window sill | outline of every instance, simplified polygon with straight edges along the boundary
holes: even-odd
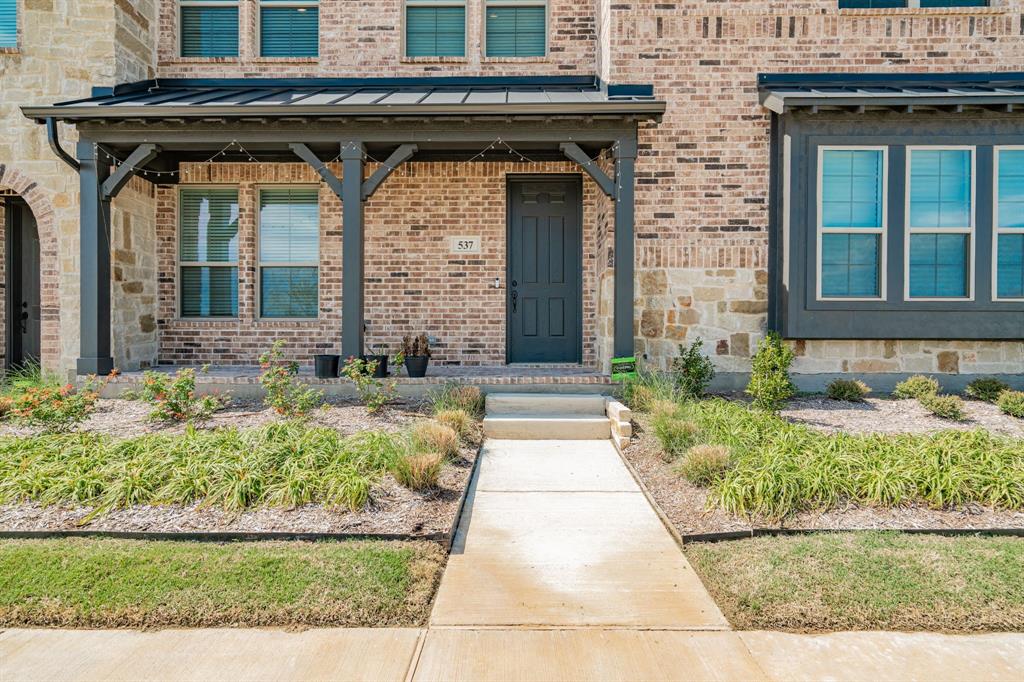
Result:
[[[185,64],[240,64],[243,60],[239,57],[226,57],[222,56],[214,57],[183,57],[179,56],[159,61],[158,66]]]
[[[847,8],[838,10],[840,15],[864,16],[890,16],[897,15],[908,16],[977,15],[1003,15],[1008,13],[1008,7],[955,7],[942,8],[936,7],[934,8]]]
[[[399,59],[399,63],[416,64],[465,64],[469,62],[468,58],[464,56],[418,56],[416,57],[404,56]]]
[[[17,47],[0,47],[0,55],[16,55],[21,54],[21,50]]]
[[[302,64],[314,64],[319,62],[319,56],[262,56],[251,59],[249,63],[260,64],[270,63],[271,64],[287,64],[291,63]]]
[[[526,56],[522,57],[483,57],[481,61],[488,64],[515,63],[545,63],[551,61],[548,56]]]

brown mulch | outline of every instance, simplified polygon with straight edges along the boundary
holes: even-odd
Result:
[[[950,509],[936,509],[921,505],[909,505],[895,508],[869,507],[854,504],[825,511],[808,511],[787,517],[781,522],[755,517],[738,516],[708,505],[707,489],[691,484],[674,470],[674,465],[662,460],[660,446],[653,434],[644,428],[645,417],[641,415],[638,422],[634,422],[635,435],[623,454],[664,515],[681,535],[744,531],[754,528],[824,529],[959,529],[1024,528],[1024,511],[1010,511],[970,504]],[[825,399],[793,400],[781,415],[823,430],[896,433],[925,433],[950,428],[950,422],[919,413],[903,404],[916,401],[871,401],[885,404],[878,409],[885,415],[874,417],[875,430],[870,428],[861,411],[845,409],[828,409],[836,403]],[[985,403],[965,401],[971,408],[990,407]],[[857,426],[846,427],[843,420],[852,415]],[[971,409],[972,416],[981,415],[983,410]],[[939,423],[929,428],[923,425],[929,422]]]

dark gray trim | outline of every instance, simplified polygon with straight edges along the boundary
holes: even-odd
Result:
[[[46,118],[47,137],[50,148],[59,158],[77,172],[81,168],[77,160],[64,150],[60,143],[59,136],[59,131],[56,119],[52,118]]]
[[[150,143],[144,143],[136,148],[114,171],[103,183],[101,189],[103,198],[108,200],[115,197],[139,170],[159,155],[160,149],[157,145]]]
[[[637,154],[637,134],[635,126],[629,133],[618,138],[613,151],[616,179],[614,242],[614,357],[632,357],[634,353],[634,272],[635,248],[634,242],[635,204],[635,162]]]
[[[97,158],[101,154],[92,141],[81,137],[77,144],[77,155],[80,165],[80,355],[76,363],[77,375],[106,375],[114,368],[111,352],[111,326],[110,293],[111,267],[110,260],[111,200],[103,196],[101,188],[109,174],[109,166]]]
[[[362,193],[363,200],[370,198],[384,181],[388,177],[403,163],[412,157],[417,151],[418,147],[414,144],[401,144],[363,184]]]
[[[299,157],[313,168],[336,195],[341,199],[343,191],[342,183],[327,166],[326,163],[322,162],[306,145],[299,143],[292,143],[287,146]]]
[[[782,117],[772,112],[770,120],[770,140],[769,193],[768,268],[770,273],[781,273],[778,277],[768,276],[767,293],[769,302],[767,320],[767,329],[771,331],[780,331],[783,301],[780,293],[783,289],[781,282],[784,265],[782,243],[783,237],[782,233],[783,191],[782,185],[783,167],[782,139],[784,126]]]
[[[615,194],[615,183],[612,177],[607,174],[575,143],[564,143],[559,146],[565,156],[580,166],[598,185],[604,194],[610,198],[614,198]]]
[[[362,197],[365,149],[360,139],[350,139],[341,141],[342,181],[343,252],[342,285],[342,353],[344,357],[358,357],[363,354],[365,326],[364,314],[364,204]]]
[[[789,204],[789,283],[784,282],[781,255],[772,261],[770,308],[779,310],[778,327],[786,337],[804,339],[944,339],[989,340],[1024,339],[1024,302],[991,300],[993,218],[991,200],[993,194],[992,145],[1024,145],[1020,117],[1011,115],[906,117],[896,115],[834,116],[803,116],[790,114],[784,117],[784,137],[773,141],[773,163],[781,159],[783,139],[789,139],[792,156],[788,170],[791,193]],[[817,148],[824,145],[885,145],[889,148],[887,261],[885,301],[816,301]],[[904,300],[905,163],[907,145],[970,145],[976,147],[976,209],[974,279],[974,300],[926,301]],[[780,208],[781,193],[773,198],[772,215]],[[774,224],[771,232],[781,239],[781,225]]]

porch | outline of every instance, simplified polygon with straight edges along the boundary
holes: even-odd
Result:
[[[614,86],[576,77],[539,79],[463,78],[324,80],[163,81],[119,87],[88,100],[25,109],[26,115],[48,125],[53,151],[79,170],[81,194],[80,343],[77,374],[105,374],[120,364],[115,362],[119,315],[110,285],[120,274],[110,256],[141,248],[138,244],[112,245],[112,203],[134,177],[154,184],[159,288],[152,316],[159,349],[152,359],[134,366],[201,364],[238,366],[212,380],[244,384],[256,379],[245,370],[276,337],[297,340],[306,366],[315,352],[357,356],[381,343],[392,353],[396,338],[435,331],[419,318],[399,325],[401,304],[437,294],[426,309],[435,324],[451,312],[450,326],[465,333],[438,339],[443,350],[462,345],[477,356],[443,357],[428,382],[452,378],[500,384],[577,383],[583,377],[595,382],[612,358],[633,356],[634,169],[639,123],[658,119],[665,108],[646,86]],[[177,230],[176,186],[225,183],[227,165],[248,161],[246,187],[234,208],[238,225],[257,211],[259,183],[286,177],[318,183],[320,252],[308,266],[320,267],[314,313],[268,319],[258,305],[263,267],[256,236],[238,238],[231,286],[240,291],[216,320],[186,309],[180,300],[185,259],[176,240],[161,238],[162,220]],[[471,254],[431,261],[413,236],[425,226],[402,218],[412,205],[435,204],[453,229],[429,233],[432,242],[481,233],[484,219],[458,202],[484,203],[492,242],[486,268]],[[391,265],[396,257],[421,258],[421,269],[439,278],[474,277],[476,289],[456,298],[427,275],[414,285],[383,292],[389,281],[407,275]],[[572,226],[574,201],[591,214],[576,240],[559,235],[557,243],[512,239],[512,224]],[[514,181],[571,182],[586,178],[579,192],[538,190],[517,205],[549,203],[548,212],[520,211],[505,187]],[[74,159],[61,148],[55,121],[74,123],[80,135]],[[506,366],[533,360],[571,364],[570,372]],[[491,168],[484,181],[473,183],[470,167]],[[434,186],[394,179],[431,176]],[[517,338],[533,344],[529,353],[515,352]],[[568,258],[561,251],[578,253],[578,273]],[[439,171],[447,163],[464,169],[453,174]],[[538,278],[530,266],[538,264],[549,276]],[[515,265],[516,248],[531,255]],[[371,234],[382,221],[389,229]]]

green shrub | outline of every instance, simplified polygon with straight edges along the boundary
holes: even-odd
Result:
[[[829,398],[834,400],[852,402],[863,402],[866,397],[871,392],[871,388],[862,381],[856,380],[837,379],[829,383],[825,392]]]
[[[259,364],[263,371],[259,380],[266,393],[264,401],[265,405],[279,414],[291,417],[304,416],[324,401],[322,392],[309,387],[298,380],[298,364],[293,361],[285,361],[282,349],[285,341],[278,340],[274,342],[269,350],[259,356]]]
[[[696,440],[698,436],[698,429],[696,425],[681,418],[675,414],[662,412],[655,415],[651,421],[653,431],[662,448],[662,457],[667,461],[672,461],[688,449]]]
[[[678,396],[678,391],[672,378],[665,374],[641,368],[637,372],[635,377],[625,381],[623,389],[623,401],[633,410],[639,412],[647,412],[654,403],[659,400],[676,400]]]
[[[897,384],[894,389],[892,396],[898,399],[918,399],[924,396],[937,394],[940,390],[940,385],[936,379],[922,375],[915,375]]]
[[[1007,390],[999,395],[996,403],[1000,410],[1005,414],[1024,419],[1024,391]]]
[[[713,364],[709,357],[701,353],[702,339],[696,339],[689,348],[679,345],[680,356],[674,359],[672,363],[672,373],[676,384],[683,397],[696,398],[703,396],[715,373]]]
[[[464,412],[475,419],[480,417],[484,414],[485,398],[479,387],[452,383],[447,383],[439,391],[429,393],[428,398],[435,415],[448,410],[459,410]]]
[[[776,332],[769,332],[758,344],[757,350],[752,360],[752,373],[746,392],[754,398],[754,405],[761,409],[771,412],[777,412],[781,407],[796,391],[790,379],[788,371],[794,356],[792,349],[785,345],[781,337]]]
[[[361,403],[366,406],[368,412],[375,413],[396,398],[397,388],[397,381],[384,381],[373,376],[379,363],[375,360],[370,361],[359,358],[351,357],[345,363],[339,374],[354,383]]]
[[[195,369],[185,368],[177,371],[173,376],[160,372],[148,371],[144,373],[143,384],[139,397],[154,407],[148,418],[154,421],[207,421],[214,412],[226,404],[226,399],[216,395],[195,396]],[[201,371],[205,373],[208,367],[204,366]]]
[[[917,399],[922,406],[933,414],[941,418],[957,421],[961,421],[965,419],[964,407],[962,399],[954,395],[927,394]]]
[[[700,444],[692,447],[687,451],[678,465],[677,470],[682,476],[695,485],[707,486],[721,479],[730,466],[731,456],[729,449],[724,446],[716,445]]]
[[[971,381],[967,386],[965,392],[967,396],[983,401],[995,403],[1002,393],[1010,389],[1008,384],[996,378],[981,378]]]
[[[96,402],[99,398],[98,387],[94,380],[89,380],[80,390],[69,384],[59,386],[47,385],[27,387],[13,396],[3,401],[2,411],[19,422],[31,426],[39,427],[46,432],[66,432],[86,420],[94,410]]]

